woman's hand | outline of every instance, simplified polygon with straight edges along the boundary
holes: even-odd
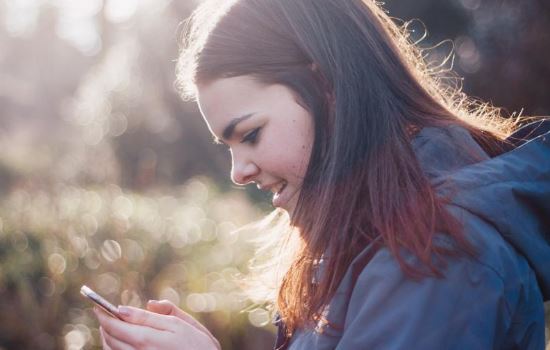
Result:
[[[189,315],[168,301],[150,301],[147,306],[150,311],[127,306],[118,307],[124,322],[116,319],[106,314],[102,309],[93,308],[100,324],[103,347],[108,350],[153,349],[206,349],[220,349],[220,345],[207,329]]]
[[[221,349],[220,345],[216,338],[212,335],[208,329],[190,315],[179,308],[171,302],[167,300],[149,300],[147,304],[147,309],[153,312],[166,315],[172,315],[177,317],[183,320],[196,328],[200,331],[204,333],[209,336],[216,345],[218,349]]]

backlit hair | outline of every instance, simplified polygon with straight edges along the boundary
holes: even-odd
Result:
[[[281,250],[292,253],[278,284],[276,306],[287,327],[288,334],[321,318],[322,309],[329,303],[351,261],[372,242],[379,242],[379,246],[389,249],[408,277],[444,276],[445,256],[475,255],[475,251],[464,235],[460,222],[445,210],[446,199],[436,197],[412,150],[411,140],[421,128],[455,125],[465,127],[490,156],[500,153],[499,141],[515,128],[514,120],[501,118],[499,109],[470,99],[457,88],[445,83],[441,72],[426,63],[419,48],[411,42],[406,28],[393,21],[376,2],[367,0],[225,0],[204,2],[186,23],[178,67],[178,79],[184,98],[196,97],[196,87],[221,78],[249,75],[266,84],[283,84],[292,90],[314,119],[315,135],[311,157],[295,212],[285,227],[272,234],[279,243],[285,240],[281,231],[298,233],[291,241],[296,243]],[[435,232],[447,234],[455,244],[451,249],[433,244]],[[402,256],[406,252],[416,256],[421,266],[409,265]],[[322,277],[315,282],[316,268],[322,257],[324,266]]]

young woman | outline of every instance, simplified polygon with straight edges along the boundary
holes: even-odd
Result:
[[[205,2],[189,20],[179,64],[179,78],[186,96],[196,98],[208,126],[215,139],[229,146],[233,162],[231,176],[236,185],[256,184],[260,189],[273,192],[273,205],[288,214],[288,224],[276,233],[290,259],[278,283],[275,304],[278,315],[278,348],[304,349],[544,349],[544,301],[550,297],[550,223],[550,135],[534,127],[529,142],[508,137],[517,125],[499,116],[499,110],[475,102],[444,85],[407,38],[407,31],[398,27],[373,0],[228,0]],[[166,301],[149,303],[148,310],[120,307],[126,323],[97,312],[106,349],[219,349],[219,344],[207,330],[175,306]]]

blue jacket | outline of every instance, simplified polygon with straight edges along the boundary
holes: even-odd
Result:
[[[452,193],[452,203],[448,208],[464,225],[467,236],[481,254],[475,258],[449,258],[444,278],[424,278],[419,283],[407,278],[394,258],[386,248],[375,250],[372,245],[365,248],[351,264],[333,298],[323,313],[331,324],[344,325],[341,329],[321,324],[297,331],[283,348],[315,350],[328,349],[524,349],[543,350],[545,346],[545,326],[543,300],[550,300],[550,133],[546,133],[498,157],[489,158],[465,129],[456,127],[423,129],[413,141],[413,147],[422,167],[439,194],[443,195]],[[286,343],[282,333],[284,325],[279,321],[278,347]],[[439,235],[438,244],[446,244],[445,236]],[[408,262],[418,263],[415,257],[407,255]]]

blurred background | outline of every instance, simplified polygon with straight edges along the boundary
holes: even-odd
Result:
[[[245,272],[252,253],[251,232],[231,233],[238,227],[261,217],[270,210],[269,200],[255,189],[237,189],[228,182],[229,153],[213,144],[194,104],[181,102],[173,85],[181,22],[198,3],[192,0],[0,0],[0,349],[99,349],[97,324],[87,302],[78,295],[81,284],[88,284],[113,302],[141,306],[149,299],[170,299],[205,323],[220,340],[224,349],[270,349],[275,337],[268,312],[242,296],[234,278]],[[392,16],[406,20],[421,19],[410,26],[420,38],[427,28],[428,37],[421,42],[422,47],[437,46],[430,51],[430,59],[441,60],[454,49],[454,70],[462,77],[465,92],[503,108],[506,114],[550,115],[550,3],[545,0],[448,0],[389,0],[385,5]]]

